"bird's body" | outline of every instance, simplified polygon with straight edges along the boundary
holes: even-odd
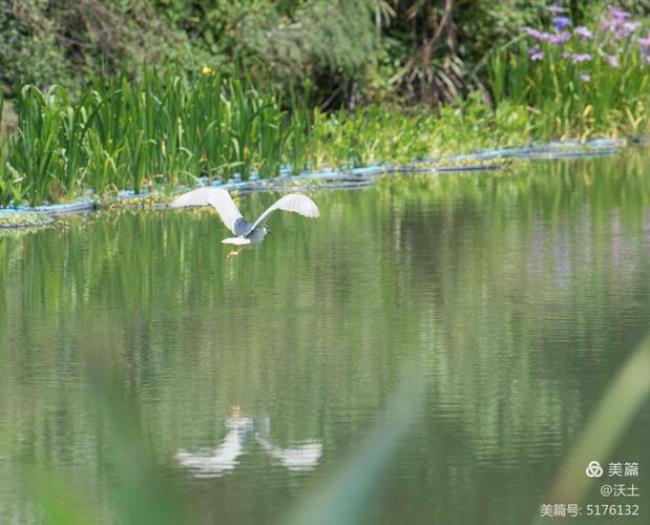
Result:
[[[240,217],[234,224],[234,232],[236,237],[227,238],[222,240],[222,243],[242,246],[243,245],[256,244],[261,243],[269,231],[264,225],[257,228],[253,229],[254,223],[251,223]]]
[[[232,231],[235,236],[224,239],[222,243],[231,244],[241,247],[254,244],[260,244],[269,231],[265,223],[274,211],[279,210],[295,212],[308,217],[314,218],[320,215],[318,207],[309,197],[296,193],[285,195],[264,211],[256,221],[251,223],[244,219],[227,191],[219,188],[206,187],[193,190],[182,195],[173,200],[169,207],[176,208],[190,206],[197,206],[210,204],[217,212],[226,226]],[[230,252],[230,257],[238,252]]]

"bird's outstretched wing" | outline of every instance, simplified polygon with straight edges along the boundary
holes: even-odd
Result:
[[[292,193],[284,196],[277,201],[265,211],[260,216],[255,222],[247,235],[248,237],[256,228],[263,226],[274,211],[278,210],[294,212],[304,216],[312,218],[319,217],[320,213],[316,204],[308,197],[304,195],[296,193]]]
[[[200,206],[210,204],[218,213],[225,225],[235,234],[235,224],[238,219],[242,219],[242,215],[236,206],[228,192],[224,189],[209,187],[205,187],[196,189],[179,196],[171,202],[170,207],[175,208],[190,206]]]

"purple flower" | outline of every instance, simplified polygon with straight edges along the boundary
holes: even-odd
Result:
[[[639,38],[638,41],[640,47],[640,51],[642,59],[648,64],[650,64],[650,31],[649,31],[645,38]]]
[[[605,57],[611,67],[615,68],[619,68],[620,66],[618,56],[614,55],[605,55]]]
[[[528,49],[528,53],[530,57],[533,61],[539,61],[543,59],[544,57],[544,52],[539,46],[535,45],[535,46],[531,47]]]
[[[609,6],[608,11],[611,17],[616,20],[621,21],[625,20],[630,17],[630,13],[617,6]]]
[[[572,25],[572,23],[571,19],[565,16],[557,16],[553,17],[552,22],[557,31],[562,31],[567,27]]]
[[[627,40],[631,36],[632,32],[625,28],[621,28],[614,33],[614,38],[617,40]]]
[[[619,39],[627,39],[634,32],[641,27],[641,22],[623,22],[621,29],[617,33],[622,37]]]
[[[573,32],[581,38],[587,40],[589,40],[593,38],[593,33],[589,29],[584,26],[577,26]]]
[[[525,27],[521,30],[532,38],[536,40],[542,41],[546,39],[543,37],[548,34],[530,27]]]
[[[553,14],[558,14],[563,13],[567,11],[567,9],[560,6],[556,4],[552,4],[552,5],[548,7],[548,11],[552,13]]]
[[[552,35],[545,41],[547,41],[552,44],[557,45],[561,45],[571,39],[571,33],[565,31],[560,33]]]
[[[650,29],[645,37],[640,37],[638,38],[638,42],[640,46],[645,53],[647,53],[649,48],[650,48]]]
[[[525,27],[521,30],[535,40],[539,41],[546,42],[556,45],[560,45],[566,42],[571,39],[571,33],[567,31],[563,31],[558,33],[551,33],[545,32],[529,27]]]
[[[648,63],[650,63],[650,42],[645,43],[645,45],[640,41],[644,39],[640,39],[639,41],[640,45],[640,52],[642,59],[646,61]],[[650,40],[650,36],[649,34],[649,38]]]
[[[580,76],[580,80],[583,82],[588,82],[591,80],[591,76],[587,73],[581,73]]]
[[[630,14],[618,7],[614,6],[610,6],[608,9],[610,18],[606,18],[601,21],[601,30],[613,33],[615,39],[620,40],[627,40],[635,31],[641,27],[641,23],[637,21],[628,21]]]
[[[612,27],[610,31],[614,32],[614,38],[618,40],[626,40],[641,26],[641,22],[623,22]]]
[[[581,53],[575,53],[570,55],[570,59],[572,63],[579,63],[583,62],[590,61],[592,57],[590,54],[585,53],[579,54]]]

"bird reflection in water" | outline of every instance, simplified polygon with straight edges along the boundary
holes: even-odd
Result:
[[[322,455],[322,442],[318,440],[310,440],[297,443],[293,446],[285,448],[280,447],[272,443],[269,437],[270,429],[270,421],[268,417],[261,418],[256,424],[253,418],[241,414],[239,407],[232,407],[226,423],[228,431],[222,442],[216,448],[203,450],[193,453],[180,449],[175,456],[179,464],[191,471],[194,476],[203,478],[220,477],[234,470],[239,463],[238,459],[242,455],[249,444],[255,442],[273,459],[291,471],[307,471],[312,470],[317,466]]]
[[[290,470],[295,471],[305,471],[314,469],[317,466],[322,454],[322,442],[319,440],[310,440],[299,443],[292,447],[282,448],[275,445],[268,438],[270,427],[270,422],[268,416],[262,419],[261,431],[255,433],[255,438],[259,445],[273,458]]]

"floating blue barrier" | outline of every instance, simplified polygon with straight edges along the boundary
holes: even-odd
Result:
[[[93,210],[95,207],[95,202],[90,199],[83,199],[72,203],[49,205],[45,205],[32,207],[24,205],[13,208],[0,208],[0,214],[24,213],[45,214],[54,215],[70,213],[76,213]]]
[[[351,170],[351,173],[358,175],[371,175],[380,174],[386,172],[391,167],[387,165],[370,165],[372,166],[361,167],[355,168]]]
[[[455,173],[472,172],[495,171],[502,169],[502,166],[498,165],[488,165],[486,166],[469,166],[447,167],[443,167],[435,168],[429,171],[440,173]]]
[[[477,160],[491,160],[501,158],[566,158],[570,156],[577,157],[583,157],[607,155],[616,153],[625,145],[625,141],[620,139],[595,139],[584,143],[573,140],[558,142],[551,142],[547,144],[534,144],[522,147],[504,148],[448,157],[439,160],[463,162]]]
[[[264,191],[273,191],[286,188],[288,182],[293,187],[302,187],[294,183],[315,180],[326,182],[328,188],[344,189],[366,187],[377,177],[384,174],[425,173],[442,173],[492,171],[500,169],[500,165],[435,166],[441,162],[478,162],[509,158],[532,159],[563,159],[602,156],[615,154],[626,144],[625,140],[600,138],[583,143],[573,140],[491,150],[419,161],[417,165],[407,165],[397,166],[379,163],[361,167],[345,166],[338,169],[326,168],[313,172],[303,170],[297,175],[293,175],[294,170],[291,165],[281,165],[278,176],[270,179],[260,179],[259,174],[253,171],[248,180],[244,181],[239,173],[235,173],[231,179],[225,182],[219,179],[210,182],[205,176],[199,178],[199,186],[210,186],[243,192]],[[34,207],[22,206],[7,208],[0,208],[0,214],[32,213],[53,215],[89,211],[96,208],[96,200],[85,198],[72,203],[38,206]],[[122,190],[117,195],[116,200],[121,200],[152,197],[148,190],[138,194],[131,190]],[[174,189],[171,193],[178,193],[191,189],[182,186]],[[646,137],[636,137],[635,142],[644,142]]]

